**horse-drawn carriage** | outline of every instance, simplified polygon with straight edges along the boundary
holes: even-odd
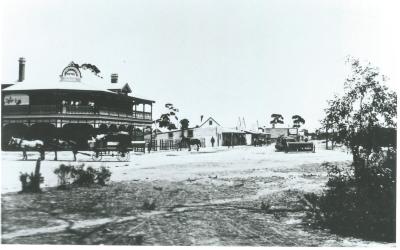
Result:
[[[91,156],[93,160],[100,161],[103,156],[108,156],[117,157],[118,160],[123,161],[128,161],[130,158],[130,153],[133,149],[129,134],[128,133],[120,132],[119,133],[105,134],[98,135],[94,138],[88,141],[89,148],[94,153],[90,154],[78,151],[77,143],[71,140],[49,139],[45,141],[41,140],[28,140],[19,138],[11,137],[9,144],[10,147],[21,150],[23,154],[23,161],[28,159],[27,151],[38,151],[42,160],[45,160],[45,151],[53,151],[55,156],[54,160],[57,160],[57,151],[63,151],[68,150],[72,151],[75,162],[77,153],[85,155]]]
[[[12,136],[8,144],[9,148],[14,149],[18,149],[22,151],[23,155],[23,161],[28,159],[27,151],[36,151],[40,153],[40,157],[43,161],[45,158],[45,151],[54,151],[54,160],[57,160],[57,152],[64,150],[71,150],[73,154],[75,162],[76,160],[76,154],[78,153],[77,149],[77,145],[75,141],[69,140],[63,140],[54,138],[46,140],[47,141],[37,139],[35,140],[28,140],[20,138],[14,137]]]
[[[120,161],[129,161],[130,157],[130,153],[133,149],[133,147],[130,136],[126,133],[120,132],[118,133],[104,134],[98,135],[94,138],[88,141],[89,147],[93,152],[91,156],[94,161],[100,161],[103,156],[109,156],[116,157]]]

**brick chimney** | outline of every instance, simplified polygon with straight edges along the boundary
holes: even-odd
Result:
[[[18,61],[19,63],[19,69],[18,82],[20,82],[24,81],[25,77],[25,58],[21,57],[20,57]]]
[[[118,83],[118,74],[114,73],[112,74],[111,75],[111,83]]]

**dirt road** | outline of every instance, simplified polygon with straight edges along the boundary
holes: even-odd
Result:
[[[125,165],[113,162],[105,163],[112,168],[114,182],[105,187],[78,188],[67,190],[47,189],[44,193],[35,195],[8,193],[2,195],[2,243],[69,244],[175,245],[288,246],[330,246],[391,245],[337,236],[327,231],[311,227],[305,218],[307,208],[301,200],[305,192],[321,192],[326,181],[326,174],[320,163],[328,159],[343,163],[350,158],[345,152],[320,151],[315,154],[310,153],[288,154],[273,152],[272,147],[262,148],[243,147],[228,150],[220,149],[202,153],[170,152],[143,156],[135,161]],[[145,203],[154,204],[154,208],[144,207]],[[52,169],[53,162],[47,162],[48,168]]]

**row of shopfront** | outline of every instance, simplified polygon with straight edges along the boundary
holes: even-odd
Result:
[[[156,138],[160,140],[168,140],[175,141],[179,140],[183,137],[191,138],[204,139],[204,147],[219,146],[227,146],[250,145],[261,145],[268,144],[278,137],[282,135],[286,136],[289,135],[289,128],[279,129],[280,130],[273,129],[273,136],[271,136],[271,131],[266,132],[246,130],[242,130],[235,128],[229,128],[221,126],[216,120],[211,117],[201,124],[201,125],[183,130],[155,130],[152,135],[148,134],[145,137],[146,140],[150,140],[150,138]]]

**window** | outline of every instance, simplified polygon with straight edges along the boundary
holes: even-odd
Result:
[[[168,133],[168,138],[171,139],[173,138],[173,133],[171,132]]]
[[[209,123],[210,127],[212,124],[212,120],[210,120]]]
[[[193,137],[193,130],[188,130],[188,137],[191,138]]]

